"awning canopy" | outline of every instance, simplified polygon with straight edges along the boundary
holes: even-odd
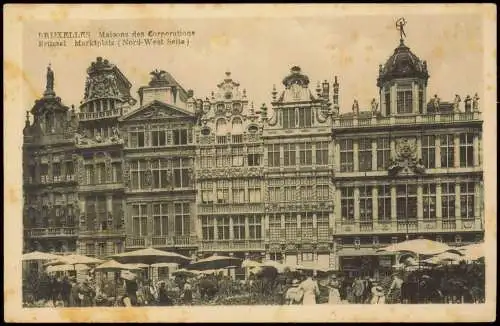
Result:
[[[377,252],[377,249],[373,248],[341,248],[337,253],[338,256],[390,256],[395,255],[395,253],[389,252]]]

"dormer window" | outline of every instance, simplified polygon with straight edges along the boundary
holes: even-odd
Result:
[[[224,111],[224,104],[220,103],[221,104],[217,104],[217,112],[219,113]]]
[[[397,93],[397,113],[400,114],[405,114],[412,113],[413,98],[411,89],[407,89],[409,90],[398,90]]]

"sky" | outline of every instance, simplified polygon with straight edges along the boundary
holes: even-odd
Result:
[[[263,103],[269,104],[274,83],[279,91],[283,90],[282,80],[294,65],[298,65],[311,81],[310,88],[314,95],[317,81],[327,80],[333,83],[334,75],[338,75],[341,112],[349,112],[355,98],[362,109],[369,108],[371,99],[379,96],[376,82],[379,64],[385,63],[399,43],[399,33],[395,26],[396,19],[402,16],[407,20],[405,44],[422,60],[427,60],[430,77],[427,94],[428,99],[436,93],[444,101],[452,101],[456,93],[463,97],[483,90],[483,32],[480,16],[474,15],[402,15],[338,15],[330,17],[260,18],[237,17],[229,18],[142,20],[76,20],[64,23],[64,28],[53,22],[34,22],[25,24],[23,43],[23,65],[24,77],[23,98],[26,111],[31,108],[35,99],[40,98],[45,86],[46,67],[50,61],[55,74],[55,90],[65,104],[78,106],[83,97],[87,66],[100,55],[117,66],[133,85],[131,94],[138,100],[137,89],[147,84],[150,78],[149,72],[155,69],[167,70],[185,89],[193,89],[195,97],[206,98],[224,78],[226,71],[231,71],[233,79],[246,89],[248,98],[258,107]],[[37,33],[41,31],[110,31],[117,32],[148,31],[170,31],[179,29],[196,31],[189,47],[179,46],[120,48],[41,48],[37,46]]]

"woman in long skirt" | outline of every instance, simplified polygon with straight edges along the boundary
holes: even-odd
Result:
[[[340,291],[339,293],[340,284],[338,280],[337,280],[335,276],[333,276],[328,286],[329,290],[328,304],[341,304]]]

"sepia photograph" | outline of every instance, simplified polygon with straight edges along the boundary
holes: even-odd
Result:
[[[5,175],[4,246],[6,310],[11,321],[172,321],[383,321],[493,321],[496,302],[496,92],[496,17],[493,5],[260,5],[6,5],[5,24],[12,24],[4,42],[4,58],[4,138]]]

